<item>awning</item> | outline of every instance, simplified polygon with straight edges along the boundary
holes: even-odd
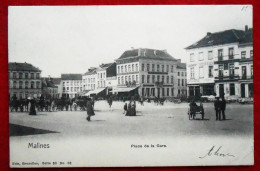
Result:
[[[114,88],[111,92],[129,92],[139,87],[116,87],[118,88]]]
[[[99,88],[101,89],[96,89],[88,92],[88,93],[85,94],[85,96],[90,96],[92,94],[97,94],[103,91],[105,88]]]

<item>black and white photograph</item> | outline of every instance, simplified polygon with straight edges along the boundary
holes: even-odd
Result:
[[[113,167],[164,166],[209,166],[254,165],[254,113],[253,58],[253,5],[122,5],[100,6],[8,6],[8,63],[9,85],[9,128],[10,168],[60,167]]]

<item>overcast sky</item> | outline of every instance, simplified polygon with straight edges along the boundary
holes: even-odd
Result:
[[[166,49],[172,56],[185,62],[185,52],[184,48],[204,37],[207,32],[215,32],[230,29],[240,29],[244,30],[245,25],[252,27],[252,6],[226,6],[223,5],[219,6],[61,6],[9,7],[8,22],[8,28],[9,62],[25,62],[30,63],[38,67],[42,70],[42,76],[48,76],[59,77],[61,73],[85,73],[89,67],[96,66],[102,63],[107,63],[112,62],[119,57],[126,50],[132,49],[130,47],[141,48]]]

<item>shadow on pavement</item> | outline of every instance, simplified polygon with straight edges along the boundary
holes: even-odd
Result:
[[[40,129],[24,126],[13,124],[9,124],[9,134],[10,138],[12,136],[21,136],[34,135],[41,134],[56,133],[60,133],[58,132],[52,131]]]

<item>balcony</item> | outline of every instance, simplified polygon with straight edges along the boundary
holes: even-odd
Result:
[[[253,79],[253,75],[249,76],[251,75],[242,75],[244,76],[240,76],[239,79],[242,80],[249,80]]]
[[[237,75],[231,75],[227,76],[221,76],[215,77],[215,81],[218,82],[224,81],[237,80],[239,79],[239,76]]]

